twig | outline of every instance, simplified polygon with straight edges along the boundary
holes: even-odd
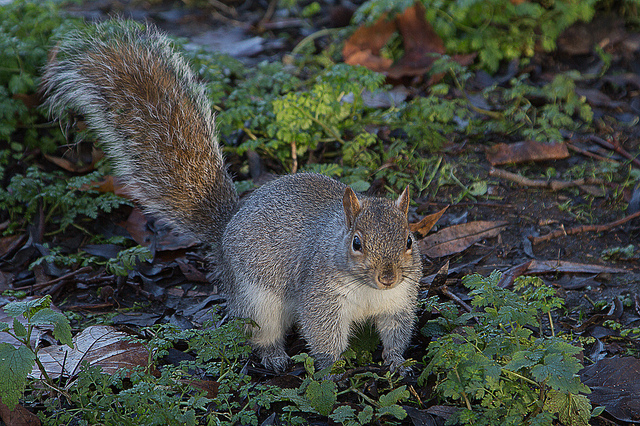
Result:
[[[560,236],[577,234],[585,232],[596,232],[596,233],[608,231],[640,216],[640,211],[630,215],[616,221],[600,225],[585,225],[567,229],[561,229],[553,231],[543,236],[537,237],[529,236],[530,241],[534,244],[547,241]]]
[[[446,296],[461,306],[468,312],[472,312],[472,308],[456,295],[449,290],[446,285],[442,285],[439,290],[443,293],[442,294]]]
[[[570,143],[566,143],[566,146],[570,149],[579,153],[585,156],[601,161],[613,163],[618,165],[621,163],[617,161],[597,154],[595,154],[590,152],[582,149],[575,146]]]
[[[76,275],[87,272],[90,272],[93,268],[89,266],[86,266],[57,278],[41,283],[14,288],[14,290],[22,290],[37,289],[49,286],[54,284],[60,281],[66,280]]]
[[[612,150],[626,158],[632,162],[636,167],[640,168],[640,160],[638,160],[637,156],[632,155],[623,148],[618,142],[612,143],[595,135],[589,135],[588,139],[599,144],[604,147]]]
[[[302,39],[291,51],[291,55],[297,55],[303,47],[310,42],[311,42],[318,38],[334,33],[337,29],[326,29],[326,28],[317,31]]]
[[[278,3],[278,0],[270,0],[267,9],[265,13],[259,22],[259,26],[260,26],[269,21],[270,21],[274,14]]]
[[[209,3],[216,8],[222,11],[232,17],[237,19],[238,18],[238,14],[235,8],[230,7],[222,2],[218,0],[209,0]]]
[[[603,180],[594,178],[582,178],[571,181],[548,180],[536,180],[530,179],[515,173],[509,172],[505,170],[492,168],[489,172],[490,176],[506,179],[517,183],[523,186],[548,188],[555,191],[571,187],[585,185],[602,185],[606,183]]]
[[[503,209],[512,209],[517,207],[512,204],[502,204],[491,202],[460,202],[452,205],[452,204],[448,202],[428,201],[418,206],[417,211],[418,213],[423,214],[429,205],[436,206],[463,207],[485,207]]]

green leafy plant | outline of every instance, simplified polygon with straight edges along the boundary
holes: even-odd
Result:
[[[591,413],[591,405],[583,394],[591,391],[579,381],[577,373],[582,366],[575,356],[581,349],[554,335],[546,336],[541,333],[536,337],[531,329],[539,329],[542,315],[561,305],[561,300],[553,295],[552,290],[541,284],[537,278],[518,279],[516,285],[522,295],[497,286],[502,274],[496,271],[486,278],[478,275],[470,275],[463,279],[463,284],[471,289],[472,304],[478,311],[462,315],[461,320],[475,319],[477,324],[443,336],[428,346],[429,363],[419,379],[423,383],[430,373],[438,378],[437,390],[443,397],[462,402],[463,407],[456,416],[458,422],[464,424],[489,425],[498,422],[507,425],[551,425],[556,414],[564,424],[587,426]]]
[[[356,374],[349,378],[349,386],[342,391],[334,381],[344,373],[344,361],[339,361],[334,367],[316,371],[313,358],[305,353],[293,357],[294,361],[303,363],[306,373],[306,378],[298,388],[282,389],[279,394],[280,398],[295,404],[286,408],[288,412],[301,412],[327,416],[337,423],[345,425],[361,425],[374,423],[382,418],[401,420],[408,415],[399,403],[408,399],[410,394],[405,385],[397,386],[398,376],[393,376],[389,371],[384,377],[372,372],[360,373]],[[367,395],[361,391],[366,382],[379,381],[388,385],[387,392],[383,392],[376,398]],[[338,397],[347,393],[352,393],[362,400],[362,408],[357,411],[349,405],[340,404]],[[380,391],[386,390],[381,386]]]
[[[33,219],[39,208],[43,210],[45,217],[45,223],[56,225],[55,233],[64,232],[69,225],[73,226],[87,233],[77,222],[77,217],[84,216],[95,220],[99,212],[108,213],[122,205],[130,205],[129,201],[110,192],[100,193],[92,187],[92,183],[98,180],[101,175],[98,171],[86,175],[69,178],[61,172],[47,173],[40,170],[35,166],[30,166],[25,174],[17,174],[13,176],[6,188],[0,188],[0,209],[8,211],[11,224],[9,231],[13,231]]]
[[[596,0],[581,1],[561,0],[550,2],[536,2],[532,1],[514,2],[507,0],[474,1],[458,0],[421,0],[426,9],[427,19],[444,42],[447,53],[451,54],[464,53],[478,53],[478,65],[492,72],[496,71],[501,61],[531,57],[537,47],[547,51],[553,50],[556,45],[556,40],[562,31],[578,20],[588,21],[594,16]],[[355,17],[356,22],[373,22],[386,13],[392,16],[401,12],[413,5],[414,0],[368,0],[358,10]]]
[[[50,133],[41,133],[39,122],[44,121],[42,116],[34,107],[37,103],[35,95],[39,81],[39,71],[44,66],[51,43],[52,38],[80,24],[80,20],[62,16],[56,4],[50,1],[27,0],[16,2],[11,2],[0,6],[0,65],[0,139],[18,144],[12,137],[19,133],[20,144],[25,144],[30,147],[38,147],[45,151],[51,151],[61,139],[60,132]]]
[[[27,381],[27,375],[31,373],[35,364],[37,364],[40,372],[50,386],[55,386],[52,380],[48,375],[45,368],[37,357],[39,348],[33,345],[32,338],[34,330],[37,326],[53,326],[53,336],[64,344],[73,348],[70,324],[65,315],[50,308],[52,297],[48,295],[41,298],[27,301],[11,302],[4,306],[5,313],[14,320],[12,324],[0,322],[0,331],[9,334],[18,342],[17,346],[4,342],[0,343],[0,375],[3,379],[0,383],[0,396],[2,400],[10,409],[14,408],[25,389]],[[19,318],[25,319],[24,324]]]
[[[118,253],[117,257],[106,262],[106,271],[118,276],[127,276],[129,272],[133,270],[137,263],[152,259],[153,255],[147,247],[137,246],[123,250]]]

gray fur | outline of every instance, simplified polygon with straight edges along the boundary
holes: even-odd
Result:
[[[407,239],[411,237],[407,222],[408,194],[407,190],[395,201],[356,195],[341,182],[316,174],[287,175],[261,186],[239,205],[237,195],[225,167],[215,133],[213,115],[203,89],[183,59],[171,47],[165,36],[153,29],[139,31],[122,22],[98,27],[92,36],[74,34],[62,42],[44,71],[43,86],[51,111],[59,113],[70,107],[84,113],[90,128],[97,132],[113,162],[114,169],[127,180],[134,194],[147,211],[155,213],[212,245],[214,258],[221,264],[224,287],[233,316],[253,318],[257,325],[250,330],[252,342],[261,355],[264,366],[282,372],[290,363],[283,344],[287,330],[296,322],[321,368],[335,362],[346,348],[353,327],[368,319],[374,320],[384,346],[383,358],[393,368],[399,368],[412,334],[421,264],[417,244],[407,248]],[[358,237],[362,248],[354,250],[354,236]]]

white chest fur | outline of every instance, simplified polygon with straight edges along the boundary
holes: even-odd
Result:
[[[394,288],[385,290],[377,289],[367,286],[363,286],[343,292],[341,300],[343,317],[351,322],[359,322],[379,314],[392,314],[406,309],[412,303],[409,289],[410,283],[405,280]]]

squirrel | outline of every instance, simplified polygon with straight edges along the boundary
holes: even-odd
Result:
[[[330,367],[346,348],[355,325],[372,319],[383,343],[383,362],[403,374],[404,356],[414,328],[418,282],[422,272],[420,253],[408,225],[409,187],[395,200],[358,195],[347,185],[320,174],[300,173],[283,176],[268,182],[240,201],[218,143],[214,118],[205,90],[183,57],[172,46],[168,37],[154,26],[141,27],[126,21],[117,20],[96,25],[89,34],[78,31],[64,38],[53,51],[42,75],[42,90],[50,115],[61,115],[70,108],[83,114],[88,127],[97,135],[117,174],[123,177],[134,199],[148,212],[169,221],[178,231],[191,233],[210,247],[212,257],[221,269],[222,288],[232,317],[251,318],[250,341],[266,368],[283,373],[291,362],[283,344],[287,332],[296,322],[319,369]]]

